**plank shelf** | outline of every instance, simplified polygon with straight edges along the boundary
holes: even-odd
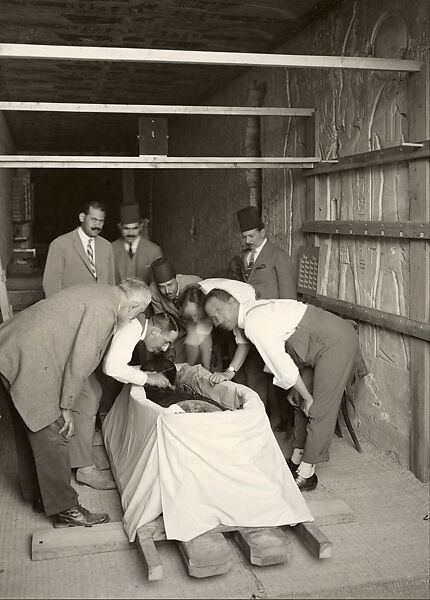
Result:
[[[321,175],[329,175],[333,173],[364,168],[369,168],[380,165],[404,161],[410,161],[430,157],[430,139],[425,141],[409,144],[403,144],[377,150],[340,157],[336,163],[325,163],[321,164],[309,171],[303,174],[307,177],[311,177]]]
[[[415,222],[411,221],[403,222],[369,221],[365,222],[361,221],[337,221],[315,220],[313,221],[305,221],[302,226],[303,232],[320,234],[357,236],[383,238],[398,238],[428,240],[430,239],[430,223],[426,222]]]
[[[329,297],[322,295],[318,295],[315,297],[308,295],[303,295],[303,301],[317,306],[337,314],[345,318],[361,321],[382,327],[386,329],[405,334],[411,337],[423,340],[430,341],[430,323],[419,321],[391,313]]]

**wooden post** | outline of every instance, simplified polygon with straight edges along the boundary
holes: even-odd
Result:
[[[0,322],[4,322],[13,316],[12,308],[9,302],[6,285],[6,276],[5,271],[2,264],[1,257],[0,260],[0,309],[2,321]]]
[[[410,465],[412,472],[423,482],[429,481],[429,456],[430,442],[429,438],[430,400],[429,370],[430,366],[430,344],[423,340],[411,339],[411,365],[410,369],[411,407],[411,458]],[[428,322],[430,305],[429,295],[430,281],[430,241],[417,241],[410,242],[410,263],[409,306],[410,318]],[[419,72],[410,76],[409,93],[409,139],[413,141],[424,138],[430,139],[430,122],[428,110],[430,105],[430,87],[429,64],[427,63]],[[430,191],[430,162],[428,157],[409,162],[410,200],[410,220],[429,221],[430,217],[429,195]]]
[[[135,204],[135,177],[134,170],[126,169],[122,169],[122,177],[123,199],[123,204]]]
[[[319,195],[319,177],[308,177],[305,182],[305,188],[306,192],[305,199],[306,204],[305,209],[305,220],[314,220],[318,218],[317,213],[317,199]],[[306,121],[306,152],[311,151],[317,158],[320,154],[319,143],[319,121],[317,111],[315,111],[312,117],[308,118]],[[319,239],[317,235],[308,235],[306,236],[307,240],[307,245],[314,246],[319,246]]]

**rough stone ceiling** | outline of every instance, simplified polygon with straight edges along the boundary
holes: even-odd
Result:
[[[246,52],[270,52],[337,4],[337,0],[14,0],[0,0],[0,43],[75,45]],[[12,101],[79,102],[146,104],[204,104],[204,99],[242,72],[243,68],[187,65],[140,64],[136,63],[22,60],[0,59],[0,99]],[[18,151],[40,153],[136,154],[137,115],[122,115],[7,112],[6,118]]]

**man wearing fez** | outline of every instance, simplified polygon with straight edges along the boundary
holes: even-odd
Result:
[[[112,243],[115,266],[115,277],[117,283],[123,279],[130,276],[136,277],[144,281],[149,285],[152,280],[151,263],[156,259],[163,256],[161,248],[141,235],[143,226],[143,222],[140,215],[140,209],[138,204],[120,205],[120,222],[118,226],[122,237]]]
[[[243,260],[243,280],[255,288],[258,298],[276,299],[280,298],[291,299],[296,299],[296,289],[295,278],[290,260],[286,252],[279,247],[271,243],[266,237],[265,228],[256,206],[248,206],[238,211],[237,215],[245,250]]]
[[[155,314],[165,312],[174,317],[179,326],[179,333],[175,344],[169,351],[168,358],[174,362],[186,362],[184,343],[187,332],[187,322],[181,317],[180,312],[179,300],[180,296],[187,286],[200,282],[201,278],[194,275],[189,275],[177,274],[172,264],[165,258],[158,258],[151,265],[154,280],[150,286],[153,310]]]
[[[294,272],[289,257],[285,251],[272,243],[267,239],[264,224],[261,220],[259,210],[254,206],[247,206],[237,212],[244,250],[242,272],[244,281],[253,286],[256,291],[257,298],[268,299],[296,299],[296,288]],[[288,427],[288,422],[293,417],[284,401],[284,392],[271,386],[268,381],[267,393],[277,407],[281,419],[274,431],[285,431]],[[258,362],[263,370],[263,362],[258,355],[253,359]]]

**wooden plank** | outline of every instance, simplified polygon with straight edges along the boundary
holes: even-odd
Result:
[[[0,58],[11,58],[49,60],[108,61],[179,64],[219,65],[241,67],[260,66],[275,67],[314,68],[323,69],[330,68],[367,70],[418,72],[422,63],[418,61],[410,60],[383,58],[331,56],[270,54],[258,53],[195,51],[110,47],[44,45],[30,44],[0,44]]]
[[[269,527],[267,528],[241,528],[234,534],[234,538],[251,564],[262,566],[272,565],[287,562],[291,560],[291,551],[290,540],[286,532],[278,527]]]
[[[410,349],[411,427],[411,470],[423,482],[429,481],[430,435],[429,431],[430,413],[430,347],[428,342],[412,339]],[[409,313],[411,318],[425,321],[429,321],[430,305],[430,242],[410,243],[409,304]],[[420,72],[409,78],[409,127],[411,138],[423,135],[430,139],[430,67],[428,61]],[[430,221],[429,191],[430,187],[430,160],[423,157],[422,159],[409,164],[410,200],[410,220]]]
[[[301,523],[296,526],[293,529],[298,535],[304,544],[315,557],[321,559],[330,558],[332,555],[332,543],[328,538],[319,528],[319,527],[312,523]]]
[[[357,221],[344,221],[310,220],[303,223],[302,228],[303,232],[323,234],[374,237],[417,239],[430,239],[430,222],[415,222],[411,221],[405,222],[387,222],[373,221],[369,222]]]
[[[358,154],[341,157],[335,163],[321,164],[305,174],[308,177],[313,177],[318,175],[335,173],[348,170],[373,167],[379,165],[388,164],[396,162],[417,160],[430,157],[430,140],[419,142],[419,146],[406,144]],[[418,135],[422,135],[421,131]]]
[[[287,168],[311,168],[314,162],[320,161],[315,157],[183,157],[149,156],[130,157],[88,156],[50,156],[14,155],[0,155],[0,168],[91,168],[152,169],[156,168],[171,169],[204,169],[208,168],[212,169]]]
[[[105,523],[91,527],[74,527],[57,529],[53,528],[35,531],[32,537],[31,554],[32,560],[44,560],[70,556],[75,556],[132,549],[136,546],[130,543],[124,530],[122,521],[118,522]]]
[[[315,298],[311,296],[303,295],[303,301],[318,306],[347,318],[377,325],[384,328],[402,333],[421,340],[430,340],[430,324],[387,312],[339,300],[325,296],[319,295]]]
[[[190,576],[198,578],[208,577],[225,573],[231,568],[233,556],[230,548],[222,533],[211,533],[207,532],[187,542],[178,542],[178,548]]]
[[[343,524],[357,521],[354,511],[346,502],[341,499],[333,498],[310,498],[307,503],[310,510],[315,519],[314,525],[323,526],[337,524]]]
[[[259,116],[311,117],[315,113],[315,108],[271,107],[246,107],[212,106],[174,105],[118,104],[74,103],[39,102],[16,102],[0,101],[0,111],[30,111],[53,112],[97,113],[147,114],[200,115]]]
[[[152,537],[143,538],[142,536],[136,535],[136,544],[147,569],[147,577],[149,581],[154,581],[162,579],[163,575],[163,568],[160,557]]]

